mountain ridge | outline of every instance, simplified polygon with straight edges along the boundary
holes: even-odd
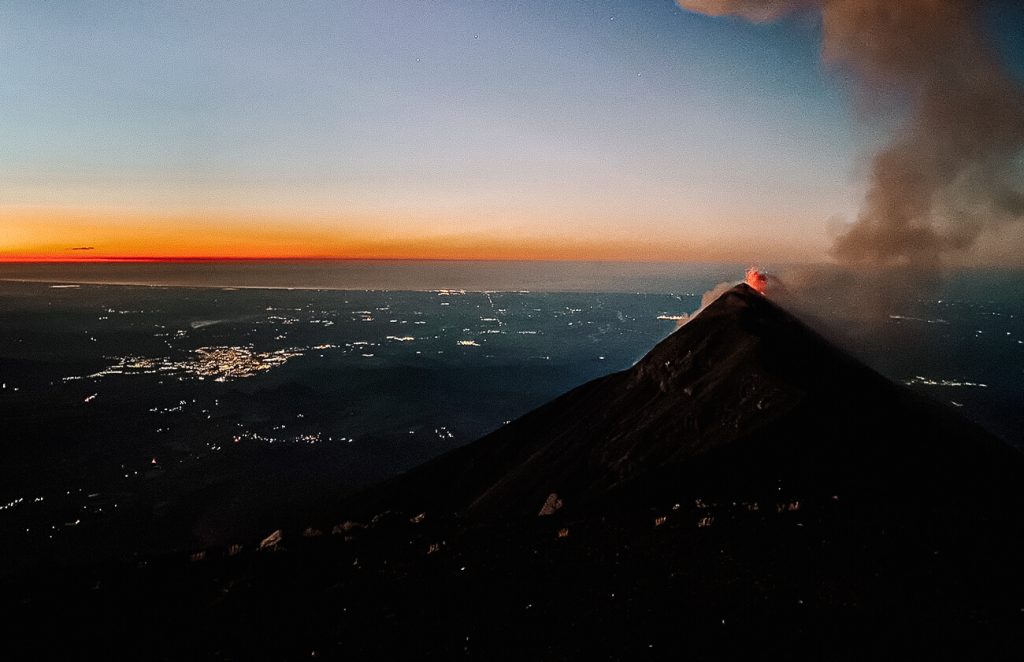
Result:
[[[698,480],[686,463],[707,464],[710,456],[739,456],[736,476],[728,477],[720,466],[716,476],[738,488],[745,480],[749,492],[763,491],[781,479],[813,492],[875,489],[885,492],[884,481],[897,479],[894,463],[904,468],[915,460],[947,481],[957,466],[987,472],[1024,471],[1023,456],[948,410],[885,378],[832,345],[811,328],[744,283],[729,290],[659,344],[632,367],[584,384],[467,446],[440,457],[351,501],[353,505],[457,512],[472,519],[537,513],[550,494],[556,494],[566,508],[601,500],[635,480],[658,477],[656,482],[671,482],[671,474],[714,490],[710,480]],[[835,487],[811,479],[823,470],[835,473]],[[764,468],[758,471],[739,449],[750,449]],[[388,505],[387,491],[401,496]]]
[[[946,408],[886,379],[841,351],[772,301],[741,284],[724,294],[630,368],[583,384],[478,440],[349,499],[325,505],[324,519],[303,531],[275,531],[261,545],[50,577],[4,592],[17,611],[27,658],[101,650],[104,658],[343,659],[745,659],[771,651],[790,659],[944,658],[1019,659],[1024,602],[1024,456]],[[64,637],[49,636],[57,622]]]

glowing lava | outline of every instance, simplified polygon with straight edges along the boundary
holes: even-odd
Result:
[[[768,278],[767,274],[762,272],[755,266],[752,266],[747,269],[745,276],[745,283],[764,296],[768,283]]]

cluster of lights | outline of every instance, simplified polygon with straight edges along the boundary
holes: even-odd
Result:
[[[20,497],[16,499],[0,506],[0,511],[7,510],[11,509],[19,505],[24,502],[24,497]]]
[[[905,381],[905,385],[921,385],[951,387],[969,387],[988,388],[987,384],[968,381],[952,380],[936,380],[920,376],[917,376]]]
[[[325,436],[320,432],[301,434],[291,437],[276,437],[247,431],[233,436],[232,441],[237,444],[244,440],[249,441],[256,441],[268,444],[292,444],[317,445],[326,442],[334,442],[336,439],[332,436]],[[353,443],[355,438],[347,437],[338,437],[337,441],[348,443]],[[282,429],[286,426],[281,425],[274,429]]]
[[[229,346],[201,347],[193,350],[194,357],[176,361],[169,358],[152,358],[129,356],[120,358],[114,365],[84,377],[77,376],[65,377],[64,382],[86,379],[98,379],[114,375],[151,374],[181,374],[201,379],[211,378],[220,382],[236,379],[247,378],[283,365],[292,359],[312,350],[335,349],[336,345],[322,344],[314,347],[280,349],[268,352],[256,352],[251,347]]]
[[[10,510],[16,507],[25,502],[25,497],[20,497],[5,504],[0,505],[0,511]],[[32,503],[38,503],[43,501],[46,499],[41,496],[33,499]]]

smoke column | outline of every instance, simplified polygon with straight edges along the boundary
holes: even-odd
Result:
[[[838,261],[851,266],[870,265],[931,269],[939,265],[943,254],[967,250],[986,227],[1024,218],[1024,195],[1014,184],[1024,178],[1021,156],[1024,149],[1024,91],[1003,69],[979,31],[979,0],[676,0],[682,8],[710,15],[734,15],[758,22],[769,21],[803,9],[821,12],[824,62],[853,74],[867,102],[894,95],[908,105],[906,122],[884,149],[873,156],[870,185],[856,222],[837,239],[831,252]]]

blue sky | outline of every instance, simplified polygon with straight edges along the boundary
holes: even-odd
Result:
[[[623,257],[690,257],[694,251],[727,254],[755,232],[761,249],[780,259],[823,256],[830,217],[855,213],[864,184],[866,158],[885,134],[886,121],[865,122],[851,110],[849,83],[821,67],[817,25],[807,16],[768,26],[692,15],[668,1],[488,2],[137,3],[5,2],[0,7],[0,220],[10,231],[0,253],[41,253],[61,244],[104,244],[112,252],[143,249],[117,233],[161,243],[149,226],[189,219],[258,233],[266,226],[268,243],[291,229],[300,242],[337,236],[339,252],[372,234],[409,247],[427,241],[462,246],[560,242],[570,255],[603,257],[597,244],[662,246],[623,252]],[[986,14],[990,31],[1019,74],[1022,70],[1022,11],[1002,2]]]

